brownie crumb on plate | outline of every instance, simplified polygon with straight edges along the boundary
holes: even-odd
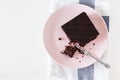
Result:
[[[69,57],[73,57],[73,56],[77,49],[75,47],[71,46],[66,46],[66,47],[63,53],[64,54],[68,55]]]
[[[95,43],[92,44],[95,45]]]
[[[57,38],[60,40],[62,40],[62,38]]]
[[[78,59],[78,57],[75,58]]]

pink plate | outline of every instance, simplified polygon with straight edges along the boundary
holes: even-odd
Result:
[[[99,33],[98,37],[94,40],[85,45],[85,47],[83,47],[94,55],[100,58],[103,54],[106,48],[108,39],[108,33],[106,25],[103,19],[100,14],[91,8],[87,6],[78,4],[70,4],[72,5],[68,5],[61,8],[52,14],[49,18],[45,26],[43,36],[45,46],[49,54],[56,62],[62,66],[72,68],[81,68],[86,67],[96,62],[97,61],[87,55],[84,55],[83,58],[81,53],[80,55],[77,51],[75,54],[73,57],[74,58],[71,58],[65,55],[60,53],[61,51],[65,49],[65,45],[67,45],[69,41],[69,40],[61,28],[61,24],[62,25],[69,21],[73,18],[80,14],[80,13],[85,12],[89,17],[94,25],[98,31]],[[63,40],[59,40],[59,37],[63,38]],[[92,44],[95,43],[95,45]],[[79,59],[76,59],[77,58]]]

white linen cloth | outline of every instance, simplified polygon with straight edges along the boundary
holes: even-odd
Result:
[[[78,72],[79,74],[78,69],[71,69],[65,68],[57,64],[50,58],[50,67],[49,65],[50,71],[50,76],[49,74],[50,80],[109,80],[108,77],[108,69],[106,69],[103,65],[98,62],[97,61],[94,65],[94,70],[93,79],[87,78],[86,77],[86,76],[81,77],[83,78],[79,78],[80,73],[79,75]],[[95,1],[95,7],[94,9],[99,12],[102,16],[109,16],[109,5],[108,0],[94,0]],[[80,1],[78,0],[50,0],[50,15],[56,10],[60,8],[65,5],[72,3],[78,3],[78,5]],[[105,50],[103,57],[102,55],[102,60],[106,62],[109,62],[108,55],[109,51],[107,50],[110,48],[107,48],[106,51]],[[108,22],[107,22],[108,24],[110,23]],[[94,1],[92,0],[90,0],[92,1]],[[83,74],[85,74],[84,72]],[[88,74],[87,76],[89,76]]]

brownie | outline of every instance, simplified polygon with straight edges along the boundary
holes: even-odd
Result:
[[[70,45],[66,46],[66,47],[63,53],[62,51],[61,53],[66,55],[70,57],[74,57],[73,56],[75,53],[77,51],[82,54],[84,54],[84,52],[80,49],[79,49],[75,46],[68,46]]]
[[[63,53],[64,54],[68,55],[69,57],[73,57],[73,56],[75,53],[77,51],[82,54],[84,54],[84,53],[83,51],[79,49],[74,46],[70,46],[71,43],[79,43],[79,45],[83,47],[88,43],[96,38],[99,34],[99,33],[96,29],[91,21],[85,12],[84,12],[80,14],[74,18],[63,25],[61,26],[63,30],[69,39],[70,40],[69,45],[68,47],[67,45]]]
[[[63,54],[70,56],[68,57],[73,57],[74,54],[77,50],[77,48],[73,46],[66,46],[65,50],[64,50]]]
[[[70,41],[71,42],[78,42],[80,46],[84,47],[85,45],[96,38],[99,34],[99,33],[96,29],[91,21],[85,12],[83,12],[77,16],[63,25],[61,26],[63,30],[66,34]]]

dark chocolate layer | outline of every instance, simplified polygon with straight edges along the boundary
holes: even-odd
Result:
[[[84,12],[80,14],[68,22],[63,25],[62,26],[63,31],[65,32],[71,43],[72,42],[78,42],[80,45],[81,46],[83,47],[88,43],[96,38],[99,34],[98,32],[89,18],[85,12]]]

